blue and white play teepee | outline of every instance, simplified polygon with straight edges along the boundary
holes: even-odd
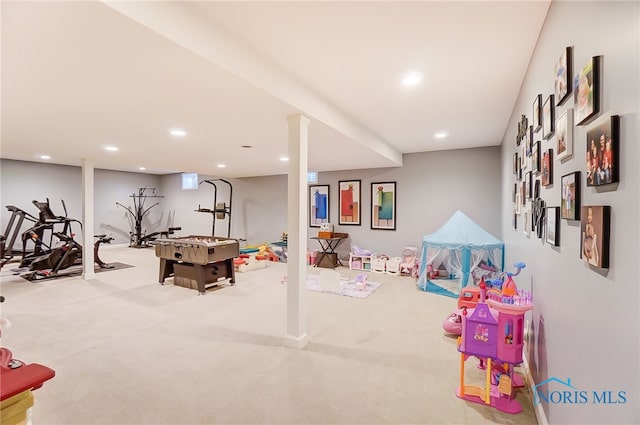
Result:
[[[457,297],[460,290],[470,284],[470,276],[476,267],[492,266],[499,272],[503,271],[504,257],[504,243],[489,233],[458,209],[445,224],[432,234],[423,237],[419,279],[417,283],[419,289],[453,297]],[[446,270],[449,278],[439,279],[431,279],[428,270]]]

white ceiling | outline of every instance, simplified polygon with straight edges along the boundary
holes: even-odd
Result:
[[[91,160],[97,168],[132,171],[143,165],[151,173],[195,172],[224,177],[258,176],[287,173],[287,164],[278,160],[287,153],[287,115],[302,113],[311,118],[309,133],[309,168],[316,171],[401,166],[403,153],[500,145],[508,121],[549,6],[549,1],[513,2],[383,2],[22,2],[2,1],[2,52],[1,157],[39,162],[41,153],[51,155],[49,162],[79,166],[83,158]],[[399,84],[404,73],[411,70],[422,72],[425,81],[410,89]],[[188,136],[177,139],[167,133],[171,127],[185,128]],[[444,129],[450,135],[438,141],[433,134]],[[102,147],[115,144],[121,150],[109,154]]]

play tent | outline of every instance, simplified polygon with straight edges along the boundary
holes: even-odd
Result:
[[[429,292],[434,292],[453,297],[457,297],[460,290],[473,282],[472,276],[480,276],[481,272],[493,269],[498,272],[503,271],[504,257],[504,242],[494,237],[458,209],[445,224],[432,234],[423,237],[419,279],[417,284],[419,289]],[[443,276],[434,277],[438,270],[446,270]]]

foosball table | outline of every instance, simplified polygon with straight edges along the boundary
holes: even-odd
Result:
[[[236,239],[206,236],[186,236],[186,237],[158,239],[154,242],[156,256],[160,258],[159,275],[159,282],[163,284],[165,279],[173,275],[174,279],[174,284],[198,290],[200,294],[204,294],[208,286],[218,285],[228,278],[231,285],[235,284],[235,273],[233,259],[239,256],[239,243]]]

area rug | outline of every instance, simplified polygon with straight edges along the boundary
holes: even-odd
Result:
[[[44,280],[53,278],[58,277],[71,277],[78,276],[82,275],[82,268],[77,265],[59,271],[59,274],[54,277],[48,277],[40,276],[34,279],[29,277],[32,275],[28,272],[21,274],[21,277],[29,281],[33,281]],[[114,267],[108,268],[102,268],[97,265],[96,264],[94,269],[95,273],[99,273],[118,270],[134,267],[136,266],[118,262],[107,263]],[[18,269],[13,269],[14,274],[20,274],[22,270]]]
[[[377,282],[367,281],[364,290],[360,290],[356,289],[356,283],[354,279],[341,278],[339,288],[323,288],[320,283],[320,276],[315,274],[307,274],[307,290],[325,293],[345,296],[359,298],[365,298],[372,294],[383,283]]]

